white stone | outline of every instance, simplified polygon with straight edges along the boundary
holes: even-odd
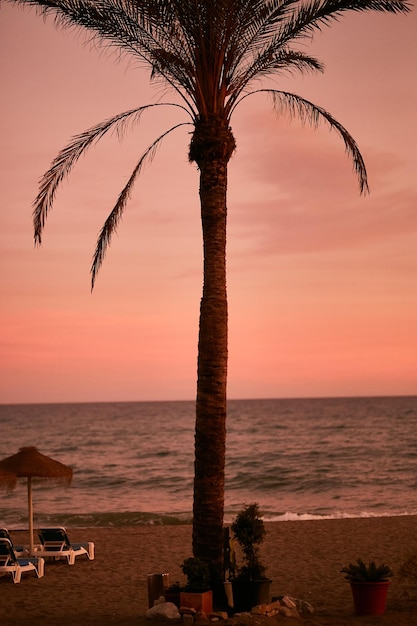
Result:
[[[280,610],[279,611],[280,614],[286,617],[299,617],[299,614],[296,608],[292,608],[284,606],[281,606]]]
[[[300,614],[305,615],[312,615],[314,612],[314,608],[309,602],[291,597],[289,598],[294,602],[297,609]]]
[[[146,617],[150,619],[164,619],[168,621],[177,622],[181,621],[181,616],[176,605],[170,602],[156,602],[154,606],[147,610]]]

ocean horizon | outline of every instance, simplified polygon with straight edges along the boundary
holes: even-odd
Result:
[[[225,523],[229,522],[244,503],[258,502],[266,521],[330,519],[416,515],[417,459],[417,396],[384,396],[376,397],[228,400],[225,502]],[[73,486],[64,488],[36,481],[33,491],[35,525],[94,526],[122,526],[144,524],[184,524],[192,521],[195,401],[168,401],[7,404],[0,405],[1,440],[0,459],[16,453],[21,446],[34,445],[43,453],[74,468]],[[20,479],[15,491],[3,493],[0,506],[0,525],[12,529],[27,528],[26,483]]]

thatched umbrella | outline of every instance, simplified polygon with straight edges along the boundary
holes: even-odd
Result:
[[[0,470],[0,488],[4,488],[9,491],[13,490],[16,484],[16,475],[12,473],[5,470]]]
[[[32,490],[32,478],[38,478],[66,484],[70,485],[73,472],[71,468],[40,453],[36,447],[23,447],[15,454],[0,461],[0,481],[4,483],[3,476],[11,474],[18,478],[22,477],[27,478],[28,492],[28,509],[30,552],[32,555],[34,549],[33,530],[33,513]]]

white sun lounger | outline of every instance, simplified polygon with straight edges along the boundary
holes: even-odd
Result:
[[[28,558],[20,558],[16,556],[11,542],[7,539],[0,539],[0,575],[7,574],[11,574],[14,583],[20,583],[22,573],[34,571],[39,579],[44,576],[44,559],[40,557]]]
[[[74,565],[76,557],[85,554],[89,560],[94,560],[94,542],[75,543],[71,543],[64,527],[54,527],[52,528],[43,528],[39,529],[38,533],[41,544],[36,546],[36,554],[45,558],[52,558],[59,559],[66,558],[69,565]]]
[[[0,539],[8,539],[12,545],[14,552],[17,557],[21,558],[25,557],[29,555],[29,550],[28,546],[14,544],[11,537],[9,532],[8,529],[4,528],[0,528]]]

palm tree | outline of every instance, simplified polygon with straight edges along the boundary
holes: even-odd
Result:
[[[69,173],[80,156],[99,139],[112,130],[122,134],[130,123],[136,124],[151,107],[171,105],[182,109],[186,121],[170,128],[157,137],[141,156],[100,232],[92,266],[92,288],[112,236],[116,229],[134,184],[145,162],[151,159],[165,136],[186,125],[192,125],[193,129],[188,158],[197,165],[200,175],[200,198],[204,253],[204,278],[200,312],[196,409],[194,498],[193,505],[193,554],[211,563],[220,563],[222,558],[226,432],[227,329],[226,258],[226,200],[228,163],[235,149],[235,141],[230,125],[233,111],[252,94],[261,92],[271,97],[274,110],[278,115],[288,112],[315,126],[323,121],[341,137],[358,177],[361,192],[367,192],[366,168],[357,145],[348,132],[329,112],[296,94],[259,85],[259,81],[290,71],[308,72],[323,71],[322,63],[296,48],[299,41],[335,21],[347,11],[375,11],[405,14],[410,8],[406,0],[8,0],[17,4],[35,6],[41,14],[54,16],[57,26],[83,28],[95,39],[149,65],[152,79],[158,79],[177,96],[175,102],[144,105],[111,118],[76,136],[57,156],[41,180],[39,193],[34,204],[35,243],[40,244],[43,228],[59,184]]]

